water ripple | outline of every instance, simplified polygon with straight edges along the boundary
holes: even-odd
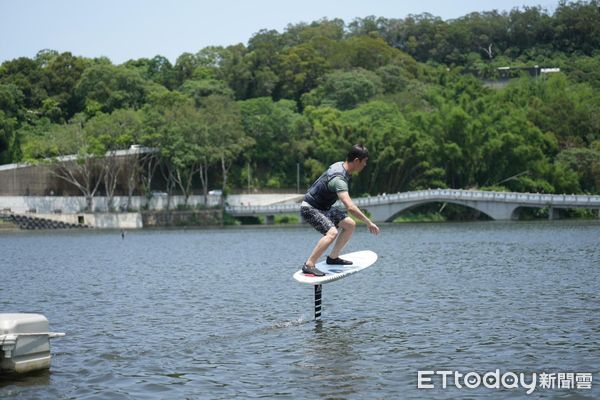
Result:
[[[290,277],[311,250],[319,235],[307,228],[140,231],[129,233],[124,241],[117,232],[0,233],[0,249],[4,257],[0,272],[6,279],[0,290],[1,312],[38,312],[48,316],[53,331],[66,331],[68,336],[52,341],[53,364],[51,370],[31,375],[0,377],[0,397],[104,399],[121,398],[382,398],[531,398],[522,390],[437,390],[428,393],[416,389],[417,370],[429,370],[547,372],[594,372],[594,384],[600,363],[598,340],[600,332],[600,277],[599,222],[505,223],[417,224],[386,226],[378,239],[359,229],[347,250],[374,249],[380,256],[378,263],[368,271],[324,287],[323,322],[312,321],[313,288],[295,283]],[[591,392],[562,390],[535,393],[539,398],[598,398],[597,383]]]

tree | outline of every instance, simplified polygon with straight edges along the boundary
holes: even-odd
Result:
[[[408,122],[397,107],[378,101],[374,101],[362,105],[353,110],[343,113],[341,120],[344,131],[351,143],[362,143],[366,145],[372,155],[365,171],[360,175],[355,183],[356,189],[360,192],[391,192],[420,189],[435,186],[444,186],[442,178],[443,172],[440,168],[436,167],[434,161],[434,151],[435,145],[432,137],[415,129]]]
[[[19,136],[17,132],[18,126],[18,120],[23,108],[24,96],[20,89],[15,84],[0,84],[0,164],[11,163],[9,162],[20,161],[21,153]]]
[[[85,120],[81,115],[77,115],[67,124],[60,125],[56,124],[47,126],[48,129],[39,130],[37,135],[28,136],[24,145],[25,154],[28,161],[35,163],[45,163],[49,165],[52,174],[77,188],[86,199],[86,211],[93,211],[93,199],[99,188],[103,178],[104,167],[103,169],[104,146],[95,138],[89,136],[85,128]]]
[[[195,107],[193,100],[189,97],[176,92],[155,96],[151,99],[151,103],[144,108],[144,126],[147,143],[158,148],[162,163],[164,176],[167,182],[167,192],[169,197],[167,207],[170,208],[170,200],[174,187],[178,187],[184,195],[186,205],[191,194],[194,175],[200,171],[201,163],[205,153],[206,145],[206,127],[201,115]]]
[[[324,40],[328,40],[339,41],[343,39],[345,35],[344,28],[345,25],[343,20],[339,19],[328,20],[327,18],[324,18],[309,24],[303,23],[295,24],[291,24],[287,26],[284,34],[282,35],[284,40],[281,47],[289,46],[293,46],[306,43],[310,43],[315,44]]]
[[[347,49],[349,58],[349,64],[354,68],[363,68],[369,70],[374,70],[390,63],[399,55],[399,51],[391,47],[380,37],[359,36],[347,39],[344,43]]]
[[[540,47],[552,42],[552,34],[551,17],[539,7],[525,7],[521,10],[516,8],[510,11],[506,20],[505,30],[506,42],[504,50],[514,57],[518,56],[530,49],[536,47]]]
[[[176,86],[176,72],[173,66],[167,58],[163,56],[157,55],[151,59],[143,58],[136,60],[130,60],[125,63],[124,66],[130,69],[136,70],[144,79],[151,80],[156,83],[161,85],[170,90],[174,89]]]
[[[571,63],[566,68],[569,78],[578,83],[586,83],[597,90],[600,89],[600,54],[593,57],[587,57],[585,56],[573,59]]]
[[[49,97],[43,101],[43,115],[58,123],[66,121],[73,117],[76,113],[81,111],[75,93],[75,88],[88,64],[83,58],[74,56],[69,52],[65,52],[52,57],[43,69],[47,77],[45,89]]]
[[[311,45],[306,44],[302,44],[291,48],[282,53],[279,62],[279,71],[280,81],[276,97],[289,99],[300,100],[301,95],[311,90],[317,86],[318,79],[329,69],[327,60],[318,53]]]
[[[332,107],[321,107],[307,106],[304,111],[304,115],[308,120],[312,129],[306,145],[306,157],[303,164],[305,175],[308,180],[306,183],[312,182],[321,175],[326,167],[334,162],[339,161],[340,156],[353,144],[344,130],[344,126],[341,120],[342,112]]]
[[[380,78],[373,72],[362,69],[358,69],[350,71],[335,71],[326,75],[323,79],[323,83],[319,87],[303,97],[303,105],[329,105],[344,110],[356,107],[359,103],[364,102],[383,91],[383,86]]]
[[[254,140],[254,144],[245,151],[245,160],[256,172],[252,175],[255,181],[264,186],[271,187],[293,187],[296,183],[296,165],[304,159],[309,139],[310,126],[305,117],[298,113],[295,102],[288,100],[281,100],[275,103],[271,98],[263,97],[238,102],[241,112],[243,128],[246,134]],[[249,175],[245,175],[246,181]]]
[[[560,0],[554,14],[554,37],[552,43],[554,43],[556,50],[571,53],[579,52],[587,55],[591,55],[600,48],[600,28],[597,22],[600,18],[600,2],[597,0],[570,2],[564,0]]]
[[[247,94],[246,98],[255,97],[270,96],[273,92],[277,84],[279,78],[275,72],[277,69],[279,55],[285,46],[286,37],[273,30],[262,30],[257,33],[249,40],[248,45],[247,52],[244,56],[244,63],[250,67],[250,72],[251,76],[248,83]]]
[[[120,177],[126,175],[128,200],[126,207],[131,208],[131,198],[136,187],[136,179],[139,173],[138,156],[117,157],[117,151],[129,149],[139,135],[141,124],[138,113],[132,110],[122,109],[109,114],[98,114],[86,122],[85,129],[88,135],[101,143],[105,151],[105,156],[103,166],[103,180],[107,201],[107,206],[110,212],[116,208],[113,202],[116,187]]]
[[[406,88],[410,81],[415,77],[406,69],[399,65],[390,64],[378,68],[375,72],[381,81],[381,85],[384,93],[392,93],[399,92]]]
[[[75,88],[75,92],[79,99],[85,106],[85,112],[89,115],[93,115],[97,112],[111,113],[113,111],[120,108],[127,108],[138,109],[142,107],[145,101],[145,97],[149,91],[148,85],[137,71],[121,66],[116,67],[109,64],[99,64],[87,68],[83,73],[80,80]]]
[[[168,139],[165,144],[167,145],[161,149],[163,157],[168,161],[172,168],[170,177],[180,189],[185,198],[184,204],[187,205],[192,191],[193,176],[201,171],[202,149],[202,142],[199,138],[204,137],[205,128],[201,121],[198,120],[196,110],[191,103],[182,108],[177,109],[173,114],[174,119],[171,120],[174,124],[168,127]]]
[[[45,87],[47,87],[47,77],[37,61],[22,57],[17,59],[5,62],[0,67],[0,83],[5,84],[13,84],[20,90],[23,95],[23,106],[30,110],[40,109],[42,101],[48,97]]]
[[[384,18],[377,18],[374,16],[368,16],[364,18],[355,18],[352,22],[348,24],[348,30],[350,36],[366,36],[373,35],[375,36],[384,34],[387,28],[387,20]]]
[[[176,63],[173,69],[175,78],[176,85],[177,87],[183,84],[187,80],[192,78],[195,70],[199,64],[198,60],[196,56],[190,53],[184,53],[177,58]]]
[[[228,97],[233,97],[233,91],[229,88],[225,82],[214,79],[205,79],[201,80],[188,80],[181,86],[179,90],[193,98],[197,107],[200,107],[204,98],[213,95],[218,95]]]
[[[600,96],[588,84],[572,84],[563,76],[555,76],[540,82],[520,82],[521,88],[529,92],[520,97],[527,102],[527,108],[530,114],[530,119],[543,130],[555,133],[562,148],[577,146],[588,146],[594,141],[600,139],[600,117],[596,111],[600,106]]]
[[[208,140],[216,158],[220,161],[222,176],[222,188],[225,193],[228,189],[228,173],[232,164],[244,149],[251,145],[254,141],[244,133],[239,107],[234,101],[227,97],[219,96],[209,96],[203,101],[203,105],[200,109],[201,118],[206,125]]]
[[[20,158],[18,137],[16,133],[17,129],[17,120],[13,117],[9,117],[0,109],[0,165],[16,161]]]
[[[581,190],[590,193],[600,193],[600,151],[586,148],[572,148],[562,151],[557,157],[557,162],[577,173]]]
[[[251,86],[252,76],[251,66],[248,59],[244,57],[247,51],[243,44],[233,46],[229,46],[222,51],[220,55],[219,67],[217,75],[217,78],[226,82],[233,91],[236,99],[247,99],[250,86]]]

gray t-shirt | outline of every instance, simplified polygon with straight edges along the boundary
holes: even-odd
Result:
[[[328,189],[332,191],[337,193],[346,191],[346,193],[349,189],[348,184],[342,177],[339,176],[335,176],[328,184]]]

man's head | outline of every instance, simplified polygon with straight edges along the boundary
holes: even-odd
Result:
[[[369,153],[367,149],[364,145],[360,144],[355,144],[347,154],[346,161],[349,167],[349,172],[361,172],[367,164]]]

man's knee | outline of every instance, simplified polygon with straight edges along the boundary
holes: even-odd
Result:
[[[340,224],[341,227],[345,229],[351,231],[355,229],[356,225],[356,223],[352,218],[348,217],[347,216]]]
[[[325,236],[326,236],[332,240],[334,240],[338,235],[338,229],[334,227],[331,227],[327,232]]]
[[[356,222],[351,218],[349,217],[347,217],[340,221],[340,227],[347,231],[348,231],[352,232],[356,226]]]

